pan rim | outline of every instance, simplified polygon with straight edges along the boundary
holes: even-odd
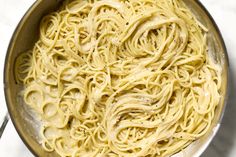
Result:
[[[15,29],[10,40],[9,45],[7,49],[7,50],[4,63],[4,69],[3,74],[4,76],[3,81],[3,85],[5,98],[7,109],[14,127],[15,128],[17,133],[25,145],[28,149],[34,156],[38,156],[38,155],[35,150],[31,147],[30,143],[28,143],[22,133],[19,129],[15,120],[13,117],[11,110],[10,103],[9,99],[11,99],[7,92],[8,88],[7,89],[6,85],[8,81],[7,80],[7,72],[8,74],[7,67],[7,63],[9,59],[10,55],[10,51],[11,53],[13,46],[14,48],[14,42],[16,39],[20,31],[28,17],[34,10],[42,1],[43,0],[38,0],[34,2],[33,3],[28,9],[21,19],[20,20]]]

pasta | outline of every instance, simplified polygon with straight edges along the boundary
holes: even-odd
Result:
[[[180,151],[209,131],[216,109],[221,97],[220,93],[221,83],[221,67],[215,63],[209,54],[207,44],[207,28],[198,21],[182,0],[103,0],[99,1],[93,0],[66,0],[58,10],[47,15],[42,19],[39,30],[40,35],[32,50],[20,54],[16,61],[15,72],[16,81],[24,86],[23,93],[24,101],[38,114],[42,121],[41,135],[43,148],[49,152],[56,151],[61,157],[90,157],[94,156],[107,157],[145,157],[170,156]]]

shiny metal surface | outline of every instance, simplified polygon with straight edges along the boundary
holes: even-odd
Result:
[[[9,115],[7,112],[4,117],[4,118],[0,124],[0,140],[2,136],[2,135],[9,120]]]
[[[5,96],[10,116],[18,133],[24,142],[34,155],[46,157],[59,156],[55,153],[48,153],[43,150],[40,144],[40,138],[38,134],[40,126],[40,121],[35,118],[30,110],[23,102],[18,92],[23,88],[18,84],[17,85],[14,76],[14,63],[17,55],[22,52],[31,49],[34,43],[38,37],[38,33],[39,23],[43,15],[44,15],[56,9],[62,0],[49,0],[51,1],[43,0],[37,0],[27,12],[17,27],[14,33],[10,43],[5,61],[4,76],[4,84]],[[191,10],[197,16],[198,20],[208,27],[209,29],[208,39],[209,43],[209,49],[215,61],[221,65],[223,70],[222,73],[222,86],[221,91],[222,97],[221,102],[218,107],[216,113],[215,118],[210,131],[203,137],[184,150],[183,151],[186,156],[199,156],[203,152],[210,142],[217,131],[220,125],[221,120],[223,115],[226,102],[228,95],[228,71],[229,67],[228,62],[228,58],[224,42],[221,35],[219,30],[212,18],[203,6],[196,0],[184,0]],[[182,152],[174,156],[181,156]]]

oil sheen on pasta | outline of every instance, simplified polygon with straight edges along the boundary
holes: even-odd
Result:
[[[198,139],[209,131],[218,104],[220,100],[221,76],[221,69],[209,58],[207,43],[207,29],[194,16],[181,0],[103,0],[99,1],[93,0],[73,0],[64,2],[60,9],[44,17],[41,22],[39,30],[41,35],[32,50],[21,54],[16,61],[16,74],[17,82],[24,85],[24,99],[27,105],[33,108],[42,120],[41,136],[43,148],[48,152],[55,151],[62,157],[119,157],[143,157],[170,156],[180,151],[194,141]]]

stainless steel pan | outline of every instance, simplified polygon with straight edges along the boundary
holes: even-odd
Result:
[[[9,46],[6,57],[5,61],[4,76],[4,86],[5,96],[9,113],[15,127],[17,131],[21,138],[27,146],[32,153],[37,156],[46,157],[59,156],[55,153],[49,153],[43,150],[40,144],[40,139],[39,132],[40,122],[35,119],[32,113],[29,108],[25,105],[20,96],[18,92],[22,89],[21,85],[17,84],[14,78],[14,66],[15,60],[18,54],[32,48],[34,43],[38,38],[39,23],[42,17],[46,14],[54,10],[58,7],[62,0],[37,0],[30,8],[26,13],[18,25],[14,33]],[[183,151],[186,156],[199,156],[206,148],[214,136],[218,129],[223,115],[228,93],[228,71],[229,67],[227,54],[225,45],[219,30],[215,23],[210,15],[201,3],[197,0],[184,0],[198,19],[200,21],[209,28],[209,33],[208,38],[210,51],[216,62],[218,62],[223,67],[222,80],[222,89],[221,87],[222,98],[216,112],[215,118],[210,131],[203,137],[188,147]],[[183,156],[181,151],[180,153],[173,156]],[[6,124],[7,119],[6,117],[5,124]]]

